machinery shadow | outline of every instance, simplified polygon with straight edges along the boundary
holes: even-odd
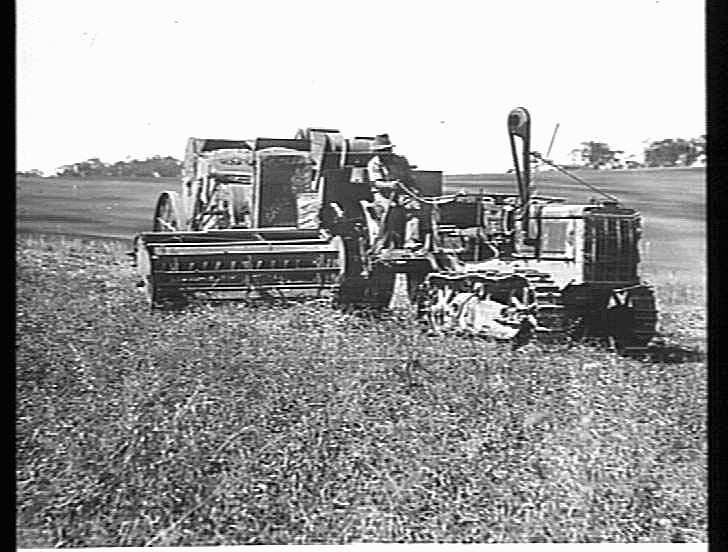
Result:
[[[619,354],[628,358],[632,358],[646,362],[676,364],[696,362],[702,362],[706,360],[706,352],[672,343],[663,343],[658,340],[657,343],[649,344],[643,351],[637,352],[623,351]]]

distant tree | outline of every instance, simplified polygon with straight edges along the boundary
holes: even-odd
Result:
[[[670,138],[652,142],[645,148],[645,163],[650,167],[660,167],[691,166],[701,154],[705,154],[705,134],[700,137],[695,139]]]
[[[582,142],[581,155],[581,159],[584,165],[592,168],[611,167],[615,162],[617,155],[623,153],[619,150],[612,150],[608,144],[594,141]]]
[[[74,165],[64,165],[60,167],[59,166],[56,172],[57,176],[64,177],[70,177],[77,176],[74,170]]]
[[[170,156],[163,157],[159,156],[155,156],[142,160],[133,160],[126,162],[128,176],[141,177],[178,177],[181,173],[181,162]]]
[[[29,169],[31,170],[23,171],[18,171],[16,172],[16,176],[34,177],[43,177],[44,175],[43,171],[36,169]]]
[[[696,159],[702,155],[704,156],[706,153],[706,137],[705,133],[699,137],[690,140],[690,141],[695,151],[695,157]]]
[[[167,156],[160,159],[157,167],[159,174],[163,177],[179,177],[181,174],[182,162],[171,156]]]
[[[90,158],[88,160],[60,167],[58,176],[87,178],[94,177],[104,176],[108,170],[108,165],[104,163],[98,158]]]
[[[162,177],[180,177],[182,162],[170,156],[163,157],[158,155],[142,160],[128,158],[111,164],[104,163],[97,158],[93,158],[82,162],[61,166],[58,171],[59,176],[78,178],[121,177],[153,178]]]
[[[92,158],[82,163],[80,169],[85,176],[102,176],[106,166],[99,158]]]

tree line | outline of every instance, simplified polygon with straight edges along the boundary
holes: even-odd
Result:
[[[635,156],[626,156],[623,150],[614,149],[606,143],[594,141],[583,142],[580,147],[572,151],[572,156],[580,160],[579,166],[597,169],[608,168],[672,167],[686,167],[705,163],[706,147],[706,134],[692,139],[672,138],[652,141],[644,148],[642,160],[637,160]]]
[[[114,177],[156,178],[163,177],[179,177],[181,173],[182,162],[171,156],[156,156],[145,159],[133,159],[111,163],[105,163],[96,157],[84,161],[62,166],[57,171],[56,176],[62,177],[81,178]]]
[[[692,166],[696,164],[704,164],[706,151],[706,136],[691,139],[671,138],[650,142],[643,151],[644,156],[642,160],[626,155],[623,150],[615,149],[606,143],[595,141],[583,142],[579,148],[572,150],[573,168],[583,167],[603,169]],[[148,178],[171,177],[181,177],[182,161],[170,156],[155,155],[146,159],[134,159],[109,163],[102,162],[98,157],[59,167],[55,176],[76,178],[119,177]],[[36,169],[15,172],[20,176],[43,176],[42,172]]]

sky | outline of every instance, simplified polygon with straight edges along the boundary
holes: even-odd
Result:
[[[164,154],[182,159],[189,136],[215,138],[292,137],[299,127],[339,128],[346,136],[368,136],[388,132],[397,150],[420,168],[452,173],[506,171],[511,165],[506,120],[511,108],[524,105],[532,116],[532,148],[545,154],[556,123],[559,127],[551,158],[568,163],[570,151],[586,140],[604,141],[614,148],[639,153],[647,140],[697,137],[705,132],[704,5],[693,0],[614,0],[610,2],[502,0],[298,0],[122,0],[16,0],[17,169],[51,171],[58,166],[97,157],[106,162]]]

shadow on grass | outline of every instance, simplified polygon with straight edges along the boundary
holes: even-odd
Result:
[[[213,308],[232,303],[244,304],[246,308],[254,309],[275,307],[285,309],[303,305],[331,309],[331,313],[338,313],[357,321],[362,328],[372,328],[385,322],[418,325],[425,334],[430,335],[431,331],[425,320],[416,318],[408,309],[356,308],[333,307],[330,299],[321,298],[317,299],[307,298],[290,299],[272,298],[268,300],[262,297],[255,300],[225,299],[201,300],[197,298],[181,304],[170,304],[154,310],[176,312],[182,315],[192,309],[198,309],[205,306]],[[706,353],[697,348],[683,345],[663,337],[656,337],[647,347],[616,349],[608,341],[595,338],[572,341],[574,345],[579,344],[603,350],[611,350],[620,356],[645,362],[675,364],[706,361]],[[480,336],[458,336],[497,343],[504,347],[509,347],[514,350],[525,344],[515,344],[510,340],[491,338]]]
[[[706,358],[706,354],[702,351],[677,344],[666,342],[657,337],[653,343],[649,344],[643,351],[632,354],[626,352],[622,355],[647,362],[676,364],[694,362],[703,362]]]

